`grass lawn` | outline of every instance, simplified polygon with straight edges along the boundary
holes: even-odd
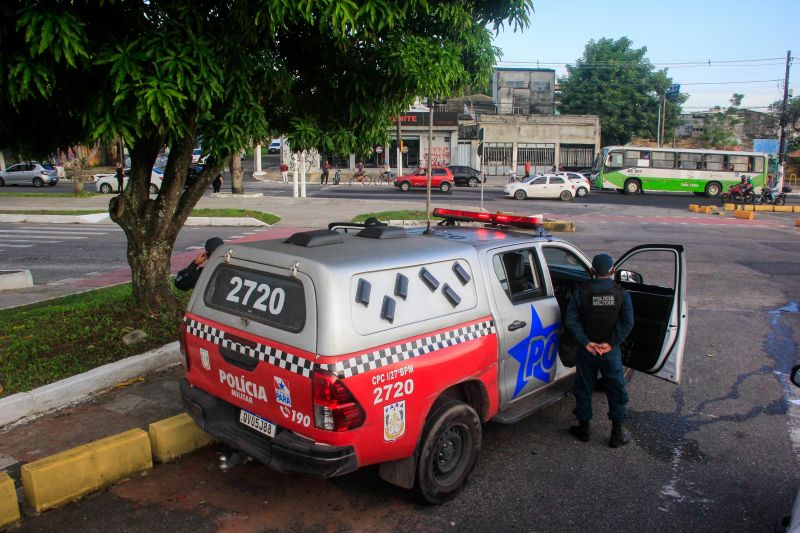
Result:
[[[376,217],[379,221],[400,220],[426,220],[425,211],[415,210],[398,210],[396,211],[386,211],[361,214],[353,218],[351,222],[361,223],[370,217]]]
[[[135,355],[177,340],[180,317],[167,314],[140,316],[135,310],[130,283],[65,297],[15,309],[0,310],[0,386],[0,397],[36,388],[130,356]],[[148,334],[144,341],[128,346],[123,343],[122,337],[134,329],[140,329]],[[191,293],[177,293],[180,307],[185,308]]]

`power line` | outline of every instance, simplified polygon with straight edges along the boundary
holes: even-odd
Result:
[[[773,57],[741,59],[723,59],[715,60],[707,59],[703,60],[681,61],[659,62],[651,62],[650,65],[656,67],[677,67],[700,66],[743,66],[748,63],[760,63],[764,64],[755,66],[766,66],[776,64],[783,64],[783,56]],[[501,60],[497,63],[519,64],[546,66],[575,66],[581,59],[574,61],[553,61],[531,60]],[[589,61],[581,64],[582,67],[593,68],[591,67],[603,68],[629,66],[636,66],[642,63],[638,61]]]

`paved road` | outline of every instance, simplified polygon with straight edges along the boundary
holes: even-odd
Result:
[[[215,449],[211,448],[58,510],[24,518],[19,531],[76,530],[263,531],[767,531],[790,505],[800,483],[797,466],[800,455],[800,396],[787,384],[786,373],[798,356],[800,321],[797,304],[800,293],[798,229],[769,226],[691,223],[679,226],[625,216],[614,205],[596,208],[610,212],[603,223],[583,224],[568,238],[590,253],[609,250],[616,257],[633,245],[649,242],[682,242],[687,247],[690,320],[683,383],[678,387],[644,376],[636,377],[630,387],[631,400],[628,423],[634,442],[616,451],[604,446],[609,424],[601,415],[595,419],[595,437],[589,445],[577,442],[565,431],[572,418],[570,397],[513,426],[486,425],[482,455],[468,486],[455,500],[437,508],[419,505],[408,493],[380,482],[374,467],[332,481],[277,474],[258,464],[242,465],[225,474],[217,470]],[[107,409],[117,412],[152,401],[155,390],[174,391],[175,371],[118,393],[128,395],[109,402]],[[89,424],[93,437],[101,430],[90,423],[101,418],[76,413],[54,418],[47,424]],[[33,446],[22,436],[4,438],[9,455],[16,446],[31,453]],[[598,413],[603,413],[605,400],[599,394],[594,400]],[[178,407],[176,398],[161,403]]]

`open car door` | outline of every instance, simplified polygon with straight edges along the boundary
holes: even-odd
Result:
[[[623,364],[628,367],[679,384],[688,322],[688,313],[686,301],[686,269],[684,249],[682,245],[664,244],[647,244],[634,247],[623,255],[615,265],[616,270],[615,279],[630,293],[633,305],[635,321],[632,332],[621,346]]]

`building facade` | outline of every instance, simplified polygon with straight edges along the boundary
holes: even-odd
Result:
[[[497,114],[530,115],[553,115],[555,111],[555,69],[540,69],[497,67],[494,72],[492,80],[492,97],[497,109]]]

